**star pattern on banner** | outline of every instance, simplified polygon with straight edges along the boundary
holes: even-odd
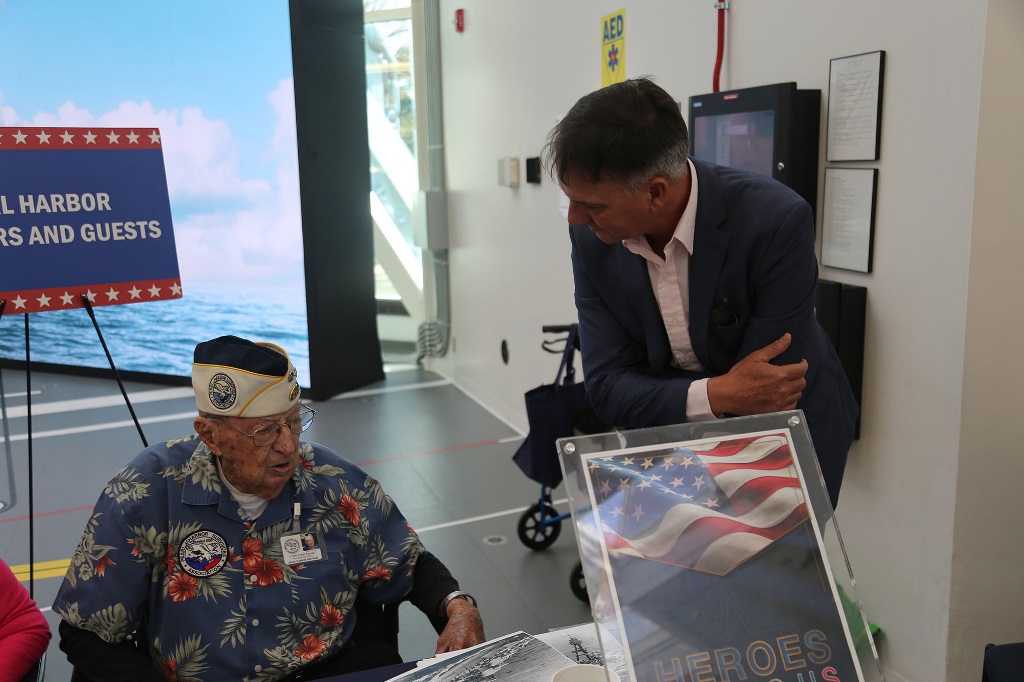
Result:
[[[108,284],[97,284],[84,287],[36,289],[21,290],[14,292],[0,292],[0,302],[6,301],[5,314],[32,313],[84,307],[83,298],[88,298],[91,306],[117,305],[126,303],[177,299],[182,297],[182,287],[178,279],[127,282]]]
[[[162,140],[159,130],[150,128],[48,128],[24,127],[22,128],[3,128],[4,133],[0,133],[0,149],[143,149],[147,148],[158,149],[162,147]]]

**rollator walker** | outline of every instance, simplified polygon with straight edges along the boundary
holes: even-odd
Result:
[[[529,478],[541,484],[539,500],[521,514],[517,527],[518,537],[525,546],[536,551],[547,549],[559,538],[562,522],[570,517],[570,513],[559,514],[552,504],[551,491],[561,483],[562,473],[555,444],[558,438],[605,432],[611,429],[598,418],[587,400],[583,384],[575,382],[575,356],[579,349],[578,324],[564,325],[546,325],[541,328],[544,334],[565,334],[561,338],[543,340],[542,347],[547,352],[561,355],[561,362],[554,382],[528,391],[525,395],[530,432],[513,457],[514,461]],[[574,595],[585,603],[589,600],[581,562],[578,562],[570,574],[570,586]]]

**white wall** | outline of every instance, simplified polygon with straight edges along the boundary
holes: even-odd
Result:
[[[1020,254],[1024,253],[1024,194],[1021,190],[1021,161],[1024,157],[1024,133],[1020,128],[1020,112],[1024,102],[1024,75],[1019,67],[1024,63],[1024,5],[1017,0],[990,0],[978,138],[970,266],[960,459],[958,477],[949,650],[952,664],[963,652],[973,653],[981,641],[999,643],[1024,640],[1024,617],[1020,586],[1024,552],[1021,529],[1024,525],[1024,512],[1018,502],[1024,474],[1022,448],[1017,444],[1024,370],[1018,350],[1019,340],[1024,338],[1024,308],[1017,302],[1024,289],[1024,270],[1020,266]],[[968,679],[969,667],[961,678]]]
[[[1004,61],[1006,76],[1020,65],[1021,22],[1018,0],[992,0],[1004,37],[986,54],[987,1],[940,0],[840,2],[836,0],[731,0],[725,90],[790,80],[828,94],[829,59],[882,49],[887,55],[880,162],[842,165],[879,168],[873,274],[822,268],[822,277],[866,286],[869,293],[861,440],[853,446],[838,517],[868,614],[883,629],[882,655],[889,680],[958,681],[980,677],[981,640],[1024,639],[1019,612],[1024,589],[1008,572],[981,586],[961,575],[954,531],[970,536],[972,553],[990,546],[985,523],[1007,510],[989,508],[958,524],[960,509],[973,508],[996,464],[958,482],[962,453],[976,455],[967,432],[981,436],[991,424],[977,415],[1006,414],[996,402],[1016,397],[1010,388],[990,394],[985,383],[999,376],[1000,368],[964,352],[1009,356],[1015,346],[995,337],[1015,292],[1023,288],[999,283],[987,257],[1008,268],[1017,252],[1001,248],[1012,212],[991,208],[976,206],[973,189],[993,180],[1010,192],[1020,185],[1020,171],[1008,161],[990,159],[1004,138],[979,137],[979,110],[996,119],[996,107],[981,107],[982,67]],[[651,75],[679,99],[712,90],[717,18],[711,2],[648,0],[477,1],[441,0],[442,46],[447,177],[449,189],[454,352],[440,364],[454,381],[520,430],[527,431],[523,392],[552,378],[558,358],[540,351],[541,325],[575,320],[569,250],[556,187],[545,174],[541,186],[498,187],[497,159],[538,156],[549,128],[578,97],[600,86],[600,17],[626,7],[626,75]],[[449,21],[457,8],[465,8],[465,32],[458,35]],[[503,338],[510,344],[510,363],[503,365],[499,351]],[[994,223],[972,242],[972,225]],[[962,401],[965,365],[971,405]],[[989,455],[999,445],[981,437]],[[1021,337],[1019,312],[1011,334]],[[989,502],[1009,506],[1010,495]]]

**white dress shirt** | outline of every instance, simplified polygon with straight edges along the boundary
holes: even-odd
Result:
[[[688,169],[691,179],[691,186],[688,201],[671,239],[664,248],[664,258],[655,253],[645,238],[624,239],[623,245],[629,250],[645,259],[652,287],[667,331],[669,343],[673,353],[673,365],[685,370],[705,371],[694,353],[688,330],[689,316],[689,262],[692,255],[698,192],[697,179],[692,163],[688,160]],[[711,409],[707,392],[707,378],[691,382],[687,396],[686,421],[702,421],[716,418]]]

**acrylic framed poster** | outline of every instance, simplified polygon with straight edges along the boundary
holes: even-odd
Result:
[[[631,680],[808,680],[877,681],[883,679],[866,623],[857,604],[852,581],[801,411],[558,440],[594,619],[613,635],[614,645],[622,647]]]

